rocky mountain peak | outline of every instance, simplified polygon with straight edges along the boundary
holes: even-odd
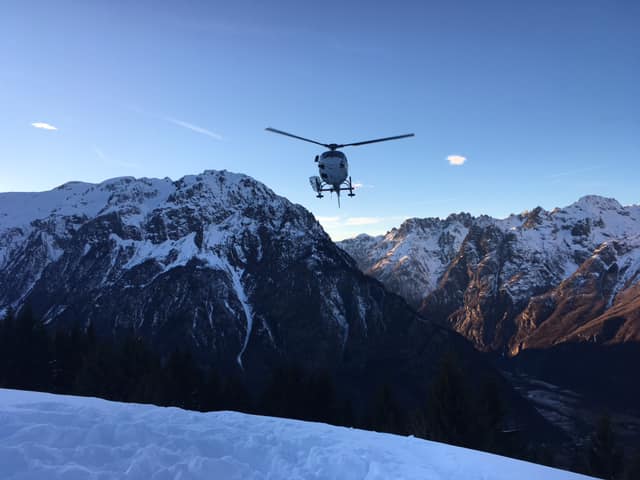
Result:
[[[603,309],[615,304],[619,295],[640,279],[640,252],[636,239],[640,234],[640,206],[622,206],[615,199],[589,195],[566,207],[547,211],[540,207],[502,219],[496,219],[485,215],[473,217],[462,214],[444,219],[413,219],[402,226],[404,236],[394,229],[385,236],[362,243],[339,242],[340,246],[353,255],[362,270],[380,280],[391,290],[403,296],[423,313],[448,323],[484,350],[500,350],[510,345],[517,350],[542,322],[551,319],[550,325],[560,316],[551,314],[562,304],[559,300],[590,291],[589,315],[599,315]],[[573,325],[566,324],[562,327],[563,335],[568,335]],[[562,308],[570,309],[571,302],[564,302]],[[552,326],[539,331],[554,332]],[[546,333],[543,340],[547,341],[551,338]]]
[[[549,214],[541,207],[539,206],[534,209],[530,211],[524,212],[521,216],[523,222],[521,227],[525,229],[535,228],[543,223],[545,218]]]
[[[578,201],[566,208],[570,209],[573,207],[592,213],[604,210],[613,210],[615,211],[622,210],[622,205],[617,200],[597,195],[587,195],[580,198]]]

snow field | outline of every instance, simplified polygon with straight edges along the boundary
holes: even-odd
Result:
[[[503,457],[418,439],[338,427],[322,424],[227,412],[200,413],[147,405],[118,403],[97,399],[0,389],[0,479],[139,479],[150,480],[173,479],[352,479],[493,480],[520,479],[575,480],[588,477]]]

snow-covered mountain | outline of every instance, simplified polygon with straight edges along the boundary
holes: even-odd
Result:
[[[177,478],[204,479],[214,478],[235,479],[449,479],[466,480],[485,479],[542,478],[550,480],[576,480],[590,477],[486,453],[418,439],[307,422],[226,412],[197,413],[179,409],[113,402],[97,399],[0,389],[0,476],[4,479],[39,478],[162,479]]]
[[[487,216],[473,217],[467,214],[452,215],[445,219],[410,219],[383,236],[373,237],[362,235],[338,244],[356,260],[363,271],[381,281],[391,290],[403,296],[425,315],[449,324],[473,342],[480,349],[516,354],[522,349],[548,346],[570,340],[612,343],[640,339],[640,326],[637,321],[637,286],[640,279],[640,205],[622,207],[616,200],[597,196],[587,196],[567,207],[546,211],[541,208],[503,219],[495,219]]]
[[[158,350],[168,353],[178,348],[191,350],[201,361],[227,371],[237,371],[259,383],[278,365],[340,372],[351,383],[392,382],[424,391],[442,353],[453,348],[466,359],[475,354],[459,336],[417,317],[399,296],[388,293],[380,283],[363,274],[348,255],[336,247],[309,211],[284,199],[250,177],[223,171],[208,171],[178,180],[118,178],[95,184],[71,182],[44,193],[0,193],[0,309],[27,305],[51,327],[91,323],[98,334],[115,336],[132,331],[148,340]]]
[[[474,219],[470,214],[454,214],[443,220],[436,218],[420,219],[416,218],[408,219],[399,227],[390,231],[386,235],[374,237],[364,234],[352,239],[342,241],[337,244],[352,256],[363,271],[381,281],[392,291],[401,295],[414,307],[418,308],[426,294],[436,289],[438,282],[457,254],[463,241],[466,237]]]

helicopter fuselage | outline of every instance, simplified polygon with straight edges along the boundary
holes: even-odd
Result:
[[[332,186],[336,189],[339,189],[348,176],[348,162],[345,154],[337,150],[330,150],[324,152],[317,157],[318,166],[320,178],[327,184]]]

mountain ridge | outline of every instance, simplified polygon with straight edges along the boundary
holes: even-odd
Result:
[[[540,207],[501,219],[482,215],[476,218],[464,213],[451,215],[446,218],[409,219],[383,236],[372,237],[363,235],[337,244],[352,255],[362,270],[383,282],[390,290],[399,294],[424,314],[436,318],[470,339],[479,349],[517,354],[522,347],[527,347],[526,337],[540,326],[542,333],[561,316],[559,310],[554,317],[551,311],[559,307],[560,299],[575,298],[568,287],[572,278],[575,292],[589,275],[604,276],[605,272],[601,267],[611,268],[608,279],[615,283],[603,290],[598,282],[591,284],[591,294],[598,298],[598,305],[592,305],[588,317],[573,325],[576,332],[559,332],[556,339],[539,333],[531,339],[531,346],[538,348],[555,344],[557,340],[584,340],[587,329],[594,339],[596,319],[615,306],[620,312],[629,310],[615,304],[624,299],[623,293],[640,279],[640,205],[622,206],[617,200],[588,194],[569,206],[546,211]],[[621,336],[609,333],[609,341],[622,338],[637,338],[636,325],[624,320],[626,334]],[[590,322],[591,328],[582,330],[584,324]]]

